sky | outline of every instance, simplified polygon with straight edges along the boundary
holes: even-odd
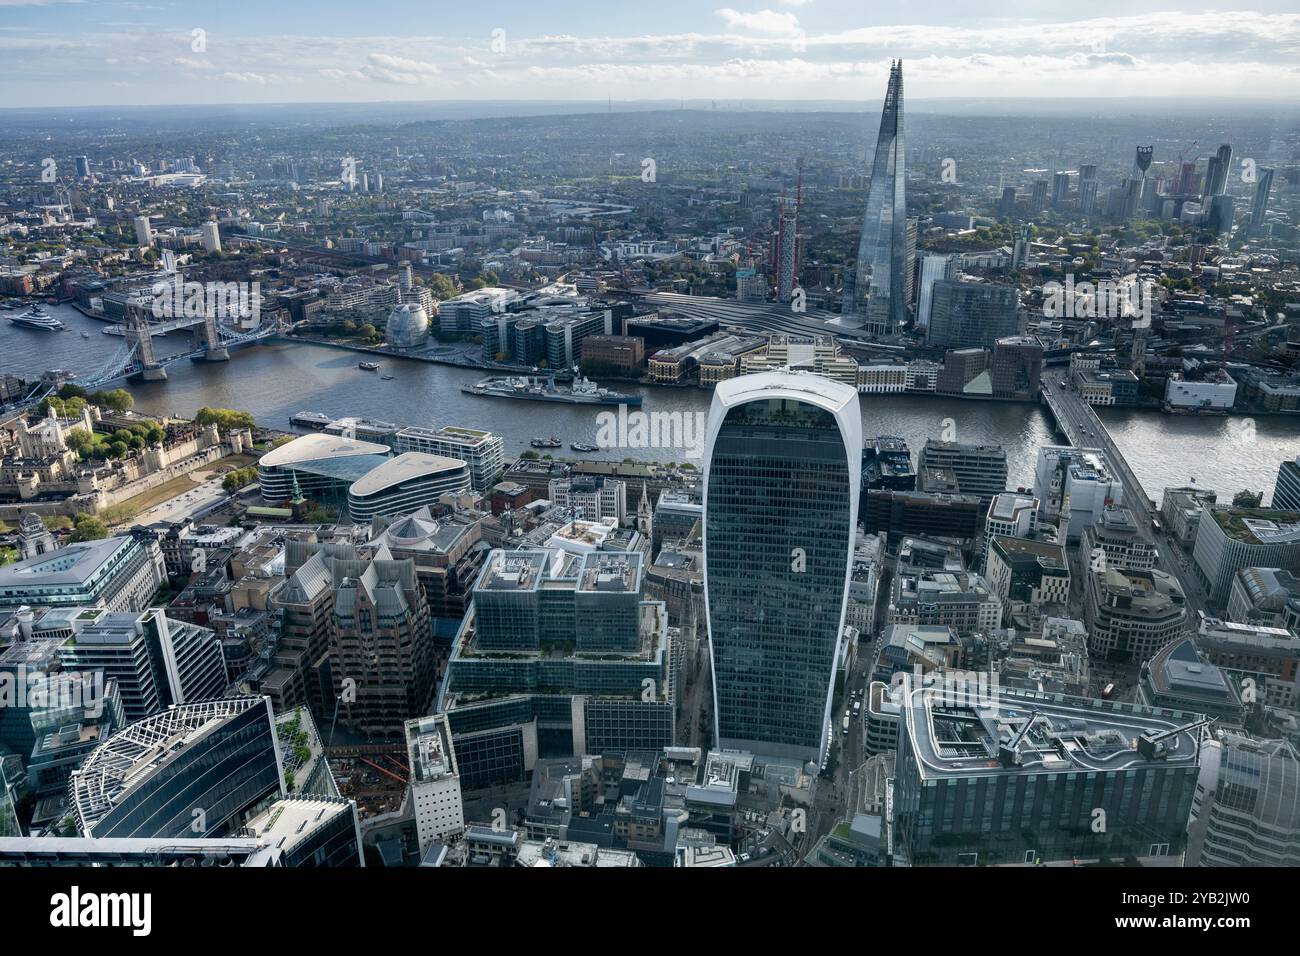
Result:
[[[419,2],[307,0],[0,0],[0,103],[2,107],[460,100],[879,100],[893,56],[905,60],[905,98],[1213,96],[1300,101],[1300,17],[1295,0],[1250,0],[1250,5],[1217,10],[1174,2],[1008,0],[991,4],[956,0],[519,0],[423,0]]]

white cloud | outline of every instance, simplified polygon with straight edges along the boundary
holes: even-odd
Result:
[[[714,12],[726,21],[729,27],[744,29],[759,33],[783,36],[794,34],[799,28],[799,20],[793,13],[783,13],[767,10],[752,12],[743,12],[730,8],[721,8]]]

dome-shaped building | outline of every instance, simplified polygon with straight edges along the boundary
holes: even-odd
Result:
[[[400,348],[412,348],[424,345],[429,337],[429,318],[422,306],[414,303],[405,303],[394,306],[388,317],[386,331],[387,342],[390,346]]]

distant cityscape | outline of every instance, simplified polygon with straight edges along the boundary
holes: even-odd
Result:
[[[884,85],[861,85],[870,112],[682,108],[352,123],[209,111],[84,115],[77,124],[0,122],[0,865],[516,868],[1282,867],[1300,865],[1300,134],[1294,110],[1130,115],[1121,99],[1105,115],[909,114],[903,91],[919,65],[890,58]],[[1225,429],[1220,455],[1272,483],[1146,485],[1112,433],[1120,405],[1185,473],[1175,426]],[[906,436],[885,432],[878,411],[904,399],[1041,415],[1050,440],[969,434],[942,410]],[[313,357],[329,406],[262,415],[299,382],[238,372],[266,355]],[[161,413],[181,387],[204,403]]]

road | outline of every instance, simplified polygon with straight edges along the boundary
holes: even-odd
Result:
[[[183,521],[187,518],[199,520],[228,501],[228,495],[222,488],[223,475],[218,475],[185,492],[142,513],[132,519],[131,524],[147,526],[159,522],[175,523]]]
[[[1158,535],[1152,530],[1151,519],[1159,514],[1156,505],[1149,497],[1118,447],[1095,412],[1069,383],[1069,371],[1065,368],[1045,368],[1042,380],[1043,395],[1056,418],[1059,427],[1073,446],[1099,448],[1120,477],[1124,490],[1124,503],[1134,512],[1139,536],[1156,546],[1158,557],[1155,567],[1176,579],[1186,598],[1190,621],[1195,621],[1196,611],[1205,611],[1207,607],[1206,595],[1187,557],[1178,544],[1163,534]]]

